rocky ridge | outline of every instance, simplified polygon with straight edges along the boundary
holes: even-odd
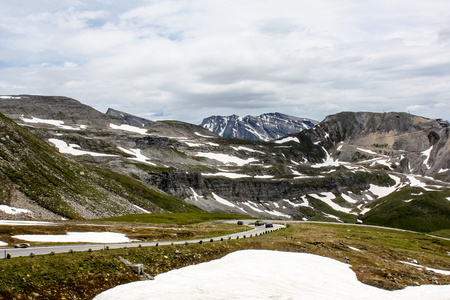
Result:
[[[260,141],[267,141],[277,139],[290,134],[296,133],[300,131],[314,127],[319,122],[309,119],[296,117],[278,113],[269,113],[258,116],[250,116],[240,117],[236,115],[226,116],[212,116],[204,119],[201,126],[223,137],[230,138],[235,138]]]

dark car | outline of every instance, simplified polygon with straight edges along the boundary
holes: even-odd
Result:
[[[260,220],[258,220],[255,222],[255,226],[260,226],[264,225],[264,221]]]
[[[243,221],[239,221],[238,220],[237,225],[243,225],[244,224]]]
[[[20,243],[18,244],[17,244],[13,247],[18,248],[27,248],[31,246],[29,243]]]
[[[271,223],[266,223],[265,226],[266,228],[270,228],[268,227],[272,228],[273,226],[273,224]]]

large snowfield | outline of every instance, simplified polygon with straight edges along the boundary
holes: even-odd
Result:
[[[368,299],[450,299],[450,285],[427,285],[415,287],[408,287],[402,290],[390,291],[379,289],[359,282],[349,265],[332,259],[311,254],[273,251],[265,250],[242,250],[230,254],[220,259],[171,271],[157,276],[153,281],[140,281],[122,285],[106,291],[98,295],[94,300],[135,299],[206,299],[210,300],[219,299],[342,299],[348,300],[353,299],[361,300]]]

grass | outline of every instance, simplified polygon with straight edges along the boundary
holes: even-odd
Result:
[[[0,298],[11,299],[89,299],[101,292],[114,286],[140,279],[118,261],[117,255],[121,255],[133,263],[143,263],[146,273],[154,276],[170,270],[219,258],[234,251],[245,249],[260,249],[312,253],[336,259],[350,264],[360,281],[371,285],[390,290],[412,285],[431,284],[450,284],[450,276],[445,276],[398,262],[417,260],[418,264],[438,269],[449,269],[449,257],[446,252],[450,247],[450,241],[430,237],[420,233],[408,232],[352,225],[334,224],[302,223],[289,225],[286,229],[260,236],[251,238],[210,243],[153,247],[145,247],[66,254],[57,254],[53,256],[43,256],[16,258],[2,261],[2,269],[0,273]],[[214,226],[220,224],[208,224]]]
[[[1,241],[8,243],[11,246],[24,241],[14,238],[15,235],[33,235],[37,234],[54,235],[62,235],[68,232],[113,232],[122,233],[132,240],[149,241],[179,240],[201,238],[226,235],[235,232],[247,230],[248,226],[240,226],[235,223],[214,222],[214,220],[237,217],[241,217],[237,215],[206,214],[204,216],[192,214],[155,214],[155,218],[148,218],[147,215],[132,215],[102,220],[91,220],[87,222],[74,221],[54,222],[54,225],[44,226],[0,226],[0,231]],[[57,244],[61,243],[28,242],[35,246]]]
[[[198,212],[202,210],[179,199],[156,191],[139,181],[108,169],[81,164],[66,158],[45,142],[27,130],[0,114],[0,136],[3,140],[0,144],[0,191],[0,203],[9,205],[12,197],[11,190],[16,189],[41,206],[67,219],[83,219],[83,215],[73,208],[74,203],[84,208],[90,213],[99,215],[103,212],[119,215],[124,213],[124,208],[109,199],[119,197],[152,212]]]
[[[203,213],[167,213],[163,214],[139,214],[120,216],[101,219],[103,221],[116,221],[138,223],[166,224],[187,225],[191,224],[195,224],[203,222],[210,222],[220,220],[245,219],[251,219],[251,217],[244,215],[225,214]]]
[[[372,209],[361,218],[365,224],[379,225],[404,229],[423,232],[432,232],[446,229],[450,229],[450,202],[445,198],[450,196],[450,190],[436,191],[427,191],[421,188],[405,188],[400,191],[387,196],[371,203]]]

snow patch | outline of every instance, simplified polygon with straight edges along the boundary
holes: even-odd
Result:
[[[352,250],[360,252],[363,251],[359,249],[351,246],[346,246]]]
[[[352,203],[356,203],[358,201],[354,199],[347,195],[343,193],[342,192],[341,197],[348,202]]]
[[[255,204],[249,201],[250,202],[247,202],[241,203],[247,206],[253,210],[257,212],[264,213],[264,211],[258,208],[257,208]]]
[[[202,173],[203,176],[211,177],[220,176],[229,178],[233,179],[246,178],[251,177],[250,175],[235,173],[223,172],[220,172],[216,173]]]
[[[145,209],[133,204],[134,207],[140,210],[145,213],[150,214],[151,214],[151,212],[147,210],[145,210]]]
[[[249,152],[256,153],[265,154],[264,152],[252,149],[247,147],[242,146],[236,147],[232,146],[230,147],[236,151],[240,151],[240,150]]]
[[[350,164],[346,162],[341,162],[337,160],[332,159],[332,158],[323,146],[322,149],[326,154],[326,157],[322,163],[311,165],[311,167],[316,168],[327,167],[334,166],[346,165]]]
[[[87,128],[87,126],[85,125],[81,125],[77,127],[70,126],[66,125],[64,125],[64,121],[60,120],[49,120],[32,117],[30,118],[32,119],[25,118],[23,115],[19,118],[23,121],[27,123],[38,124],[45,124],[54,126],[62,129],[71,130],[83,130]]]
[[[127,149],[122,147],[118,147],[121,151],[134,156],[136,157],[129,159],[155,166],[156,166],[156,164],[149,161],[148,160],[150,159],[142,154],[140,149]]]
[[[294,142],[300,143],[299,139],[296,137],[288,137],[284,138],[280,140],[275,141],[274,143],[279,144],[281,144],[293,141]]]
[[[233,156],[225,154],[215,153],[202,153],[200,152],[196,154],[196,156],[201,157],[203,157],[219,161],[225,164],[235,164],[239,166],[242,166],[259,160],[253,158],[243,159]]]
[[[223,198],[222,198],[214,193],[212,193],[213,196],[215,200],[224,205],[231,207],[236,207],[236,205],[227,200]]]
[[[13,207],[6,205],[0,205],[0,211],[2,211],[7,214],[14,215],[20,214],[22,213],[30,215],[34,214],[33,213],[32,211],[25,209],[24,209]]]
[[[423,162],[424,163],[421,163],[426,165],[427,169],[430,169],[430,167],[428,163],[429,163],[430,155],[433,148],[433,146],[430,147],[430,148],[420,153],[425,156],[426,156],[426,157]]]
[[[271,179],[275,177],[272,175],[257,175],[255,176],[254,177],[254,178],[259,179]]]
[[[408,179],[410,182],[410,186],[413,187],[420,187],[425,188],[426,186],[426,184],[417,179],[416,176],[412,175],[406,175]]]
[[[190,188],[191,192],[192,190],[193,196],[190,198],[196,201],[198,201],[198,199],[204,198],[204,197],[196,193],[196,191],[192,188]]]
[[[369,191],[375,195],[379,198],[385,197],[386,196],[397,190],[399,188],[400,188],[401,179],[399,177],[392,175],[388,175],[397,182],[396,183],[396,184],[392,186],[388,187],[378,186],[379,185],[370,184],[370,186]]]
[[[335,199],[336,197],[333,193],[329,192],[323,192],[325,193],[320,193],[324,196],[320,196],[317,194],[310,194],[308,195],[316,199],[320,200],[325,203],[331,207],[335,210],[351,214],[351,209],[349,208],[342,207],[339,205],[333,202],[332,199]]]
[[[118,125],[112,124],[111,122],[110,127],[111,128],[117,130],[119,130],[131,132],[140,134],[145,135],[147,134],[147,129],[137,127],[124,124]]]
[[[0,247],[4,246],[8,246],[8,243],[1,241],[0,242]]]
[[[79,150],[80,146],[75,144],[68,144],[64,141],[57,139],[52,139],[54,138],[48,140],[50,142],[55,145],[58,149],[60,153],[67,154],[76,155],[74,156],[88,155],[96,157],[104,156],[109,157],[113,157],[118,155],[107,154],[94,152]]]
[[[358,151],[359,149],[359,151],[374,155],[378,155],[379,154],[371,150],[361,148],[357,148]]]
[[[22,240],[34,242],[44,242],[67,243],[83,242],[86,243],[122,243],[129,242],[133,241],[127,238],[125,234],[112,232],[67,232],[67,235],[16,235],[11,237]]]
[[[183,142],[185,143],[190,147],[200,147],[204,145],[200,143],[194,143],[186,141]]]
[[[399,262],[413,266],[420,268],[421,268],[432,271],[436,273],[442,274],[445,275],[450,275],[450,271],[446,270],[435,269],[433,268],[427,267],[414,263],[407,262],[403,261],[399,261]]]
[[[198,132],[194,132],[195,135],[206,138],[217,138],[213,136],[211,136],[203,135]]]
[[[330,258],[311,254],[264,250],[241,250],[229,254],[220,259],[181,268],[157,275],[154,280],[137,281],[118,286],[104,292],[94,298],[96,300],[106,300],[146,299],[150,296],[154,299],[207,299],[211,300],[226,299],[333,299],[340,300],[383,299],[387,300],[402,299],[446,299],[450,293],[450,285],[429,285],[414,287],[408,287],[401,290],[389,291],[364,284],[358,281],[355,273],[351,270],[349,265]]]

